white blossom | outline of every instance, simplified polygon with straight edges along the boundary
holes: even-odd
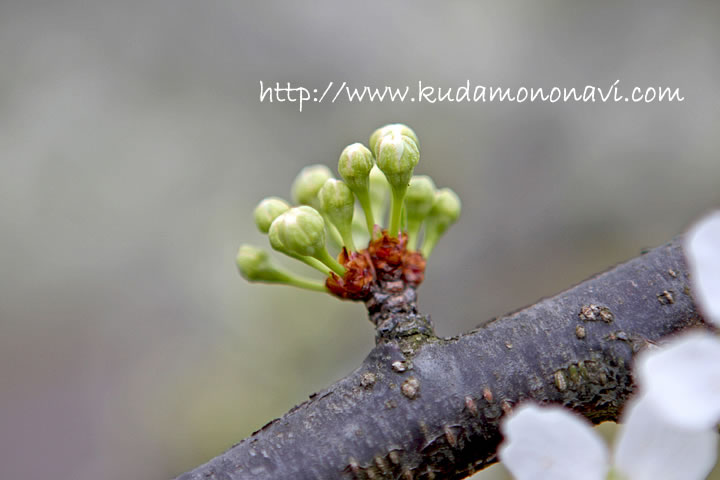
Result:
[[[616,440],[613,457],[614,469],[629,480],[684,480],[705,479],[715,465],[717,450],[717,433],[711,429],[698,430],[681,428],[665,421],[664,417],[649,403],[646,395],[635,398],[627,403],[623,417],[623,424]]]
[[[514,411],[510,418],[504,421],[501,427],[505,440],[498,452],[501,460],[517,480],[604,480],[608,470],[608,451],[606,445],[593,430],[587,421],[565,409],[557,406],[539,407],[532,404],[525,404]]]
[[[713,430],[686,430],[666,424],[649,405],[645,398],[629,403],[624,417],[625,421],[611,457],[606,446],[589,422],[568,410],[557,406],[541,407],[531,404],[522,405],[506,419],[501,427],[505,440],[498,451],[500,459],[517,480],[604,480],[611,470],[627,480],[703,480],[711,470],[716,460],[717,436]]]
[[[715,211],[702,219],[690,229],[685,238],[685,251],[690,269],[691,279],[693,286],[693,293],[706,320],[720,327],[720,211]]]
[[[720,338],[705,332],[694,332],[674,339],[661,349],[645,352],[639,356],[636,367],[637,379],[641,390],[666,421],[687,429],[712,429],[720,420]],[[685,240],[685,250],[689,265],[694,296],[706,320],[720,326],[720,211],[716,211],[702,219],[690,229]]]
[[[706,332],[692,332],[674,339],[661,348],[643,352],[638,358],[636,367],[637,379],[640,389],[667,422],[683,428],[700,430],[713,428],[720,420],[720,338]]]

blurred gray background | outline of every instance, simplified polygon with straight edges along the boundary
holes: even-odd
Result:
[[[410,124],[420,136],[422,156],[418,171],[457,191],[464,202],[463,216],[434,252],[419,299],[443,336],[462,333],[488,319],[551,294],[671,238],[720,201],[720,1],[519,1],[269,2],[165,0],[111,2],[2,0],[0,4],[0,437],[0,478],[109,479],[163,479],[200,464],[355,368],[373,345],[373,333],[362,306],[291,288],[246,284],[235,271],[234,256],[240,242],[267,243],[253,227],[252,209],[267,194],[288,197],[291,181],[303,165],[322,162],[334,169],[343,146],[366,139],[374,128],[393,121]],[[364,103],[308,104],[300,114],[295,103],[259,103],[259,82],[292,82],[320,90],[330,81],[375,86],[424,83],[445,88],[463,85],[470,83],[505,87],[602,85],[680,87],[684,103],[433,104]]]

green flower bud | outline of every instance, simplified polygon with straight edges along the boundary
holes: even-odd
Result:
[[[236,259],[236,263],[241,274],[245,278],[250,281],[267,281],[272,280],[275,269],[271,263],[268,253],[263,250],[253,246],[244,244],[239,248]]]
[[[268,233],[268,237],[272,248],[275,250],[305,263],[309,266],[325,274],[329,274],[330,270],[327,266],[318,260],[312,257],[302,255],[298,255],[288,250],[283,244],[279,233],[281,229],[277,228],[272,228],[272,223]]]
[[[354,211],[355,199],[353,193],[346,183],[340,180],[328,179],[319,192],[319,197],[322,208],[326,216],[337,229],[342,237],[343,243],[348,250],[356,250],[353,240],[352,233],[352,223]]]
[[[281,214],[290,209],[290,205],[282,199],[277,197],[269,197],[264,199],[259,203],[254,212],[254,216],[255,222],[259,230],[263,233],[268,233],[271,223]]]
[[[352,190],[364,190],[368,189],[368,180],[369,174],[374,164],[373,153],[360,143],[355,143],[346,147],[341,154],[338,164],[338,172]]]
[[[344,275],[344,268],[334,259],[329,254],[325,246],[325,223],[322,217],[314,208],[307,206],[301,206],[292,208],[276,218],[271,225],[269,232],[270,241],[273,248],[283,249],[287,252],[294,255],[315,257],[340,275]]]
[[[378,149],[380,141],[383,137],[393,133],[395,133],[409,137],[419,146],[419,141],[414,131],[408,126],[401,124],[389,124],[374,131],[371,135],[369,141],[370,150],[375,154],[376,158],[378,157]]]
[[[408,137],[393,133],[384,137],[381,141],[378,148],[379,154],[377,161],[378,166],[385,175],[392,188],[402,187],[406,188],[412,175],[413,171],[419,160],[419,151],[416,144]]]
[[[286,284],[317,291],[328,291],[323,283],[299,277],[273,264],[267,252],[259,248],[245,244],[239,248],[236,258],[236,263],[239,271],[242,276],[249,281],[254,282],[277,283]]]
[[[332,242],[338,246],[342,245],[342,239],[339,233],[327,218],[322,210],[318,194],[327,179],[333,178],[332,172],[324,165],[318,164],[303,168],[294,181],[292,187],[292,197],[296,203],[303,205],[307,205],[312,207],[320,212],[327,225],[327,231]]]
[[[315,256],[318,250],[324,248],[325,242],[325,224],[323,218],[314,208],[306,206],[292,208],[278,217],[271,226],[271,229],[277,227],[277,232],[279,236],[281,244],[289,251],[298,255],[302,255]]]
[[[390,228],[390,236],[397,236],[399,232],[403,200],[413,171],[419,160],[419,151],[416,144],[411,138],[392,131],[379,141],[377,164],[385,175],[392,189],[392,202]]]
[[[450,188],[443,188],[436,193],[434,202],[431,210],[426,219],[425,237],[422,248],[422,254],[428,259],[438,240],[451,225],[456,222],[460,215],[461,209],[461,202],[458,196]]]
[[[422,222],[430,212],[433,206],[435,198],[435,187],[434,183],[430,177],[424,175],[420,176],[413,176],[410,181],[405,198],[405,211],[407,215],[408,229],[408,248],[415,251],[419,232]]]
[[[411,178],[406,194],[405,201],[409,221],[412,219],[418,219],[421,221],[429,214],[433,206],[435,199],[436,188],[434,182],[429,176],[423,175],[419,175]]]
[[[448,188],[444,188],[437,191],[430,214],[446,229],[451,225],[456,222],[460,215],[461,211],[461,201],[455,192]]]
[[[273,221],[269,229],[268,236],[269,241],[273,249],[279,252],[285,253],[286,255],[293,256],[293,255],[285,246],[282,241],[281,234],[280,236],[281,228],[279,227],[279,223],[274,227],[277,221]],[[280,215],[278,218],[283,215]]]
[[[360,204],[363,209],[369,234],[372,235],[375,223],[370,196],[370,186],[369,179],[370,173],[374,166],[373,154],[363,145],[359,143],[355,143],[345,148],[340,157],[338,164],[338,171],[348,186],[357,197]]]
[[[301,170],[294,181],[291,189],[292,193],[292,197],[295,202],[304,205],[308,205],[314,208],[320,208],[319,201],[317,195],[326,180],[333,177],[332,173],[328,167],[319,164],[306,167]]]

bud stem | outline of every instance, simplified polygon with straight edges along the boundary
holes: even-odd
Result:
[[[343,229],[341,232],[339,228],[338,231],[339,231],[343,241],[343,244],[348,251],[355,251],[357,250],[354,243],[353,239],[352,230],[352,224],[347,229]]]
[[[326,285],[322,282],[317,281],[304,278],[293,275],[286,280],[286,284],[313,291],[328,292]]]
[[[312,257],[285,253],[289,256],[303,262],[309,266],[321,272],[326,275],[330,274],[330,269],[323,263],[316,259]]]
[[[338,247],[342,247],[344,243],[343,238],[341,234],[330,220],[326,213],[321,209],[319,212],[322,216],[326,226],[326,230],[330,238],[334,245]]]
[[[372,212],[374,219],[374,223],[382,225],[383,224],[387,208],[388,194],[390,190],[390,186],[384,174],[379,168],[375,165],[371,171],[369,178],[369,193]]]
[[[444,188],[435,193],[435,197],[432,208],[425,220],[425,232],[422,253],[425,258],[428,259],[431,253],[439,239],[452,224],[458,219],[461,209],[461,204],[459,199],[453,191],[447,188]]]
[[[430,225],[425,225],[425,239],[421,250],[423,256],[426,259],[430,258],[430,255],[437,244],[437,243],[440,238],[440,232],[435,228],[430,228]]]
[[[247,280],[251,282],[267,283],[272,284],[284,284],[306,289],[317,291],[328,291],[323,283],[319,282],[299,276],[273,263],[267,253],[261,249],[251,245],[243,244],[239,249],[236,258],[236,264],[241,275]]]
[[[322,249],[318,254],[317,259],[326,265],[336,273],[342,277],[345,273],[345,268],[335,259],[328,253],[327,249]]]
[[[364,212],[367,226],[370,237],[373,238],[375,221],[373,213],[372,204],[370,198],[369,189],[364,191],[359,190],[354,192]]]
[[[400,230],[402,217],[403,203],[405,195],[407,189],[407,185],[397,189],[393,186],[392,190],[391,217],[389,233],[391,237],[398,237]]]
[[[419,231],[422,225],[422,221],[408,219],[407,226],[408,224],[408,250],[417,250],[417,243],[419,235]]]
[[[384,221],[386,214],[387,206],[386,197],[384,202],[372,202],[372,206],[374,218],[375,223],[382,225]]]

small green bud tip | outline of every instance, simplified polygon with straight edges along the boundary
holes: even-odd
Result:
[[[335,225],[342,238],[344,246],[349,250],[356,250],[353,240],[352,233],[352,225],[354,210],[355,198],[350,188],[343,181],[334,179],[328,179],[320,190],[319,193],[320,204],[330,222]]]
[[[250,245],[242,245],[239,249],[236,258],[236,263],[241,274],[245,278],[249,281],[273,281],[275,269],[271,263],[268,253],[261,249]]]
[[[352,214],[347,212],[352,212],[355,200],[352,192],[346,183],[340,180],[332,179],[328,179],[319,192],[319,198],[324,210],[328,212],[340,210],[347,214],[346,216],[351,218]]]
[[[338,164],[338,172],[351,189],[368,189],[368,177],[374,164],[373,154],[370,150],[360,143],[355,143],[346,147],[341,153]]]
[[[408,220],[418,219],[421,221],[428,215],[434,204],[436,189],[434,182],[429,176],[423,175],[411,177],[406,194],[405,201],[408,216]]]
[[[390,124],[379,128],[372,133],[369,140],[369,145],[371,150],[377,158],[378,154],[378,149],[380,141],[383,137],[394,132],[411,138],[419,147],[419,141],[414,131],[409,127],[403,124]]]
[[[314,208],[307,206],[293,207],[281,215],[272,223],[271,230],[276,229],[279,244],[292,253],[299,255],[315,256],[318,250],[324,248],[325,242],[325,226],[323,218]]]
[[[272,223],[279,215],[290,209],[290,205],[282,199],[277,197],[269,197],[262,200],[258,205],[254,211],[254,219],[257,226],[260,231],[267,234]]]
[[[455,192],[448,188],[443,188],[436,193],[431,212],[430,213],[437,221],[443,224],[446,228],[456,222],[460,215],[461,209],[461,201]]]
[[[394,132],[383,137],[379,143],[377,163],[379,168],[385,175],[392,188],[403,185],[406,189],[413,172],[419,161],[419,151],[417,145],[411,138]]]
[[[366,223],[370,236],[374,230],[375,221],[370,194],[370,174],[374,166],[374,160],[372,152],[360,143],[354,143],[345,148],[341,154],[338,164],[338,171],[357,198],[365,214]]]
[[[429,257],[438,240],[451,225],[456,222],[460,215],[461,209],[461,202],[458,196],[450,188],[443,188],[436,193],[432,208],[426,219],[425,237],[422,248],[422,253],[425,258]]]
[[[239,249],[236,257],[236,261],[240,274],[247,280],[251,282],[280,283],[316,291],[328,291],[323,283],[297,276],[274,265],[271,261],[268,253],[261,249],[250,245],[244,244]]]
[[[406,194],[405,201],[405,211],[407,216],[408,230],[408,248],[412,250],[416,250],[417,241],[419,232],[422,222],[430,212],[434,203],[436,187],[430,177],[424,175],[420,176],[413,176],[410,181]]]
[[[268,232],[268,236],[271,247],[275,250],[286,254],[291,256],[291,252],[283,245],[280,233],[281,229],[280,226],[280,222],[273,221],[270,227]],[[275,219],[280,218],[282,214]]]
[[[325,246],[325,223],[322,216],[313,208],[308,206],[293,207],[275,219],[271,225],[269,232],[272,247],[292,255],[307,256],[316,258],[340,275],[344,274],[345,270],[338,262],[329,255]]]
[[[308,205],[316,208],[320,207],[317,196],[320,189],[326,180],[333,177],[332,173],[329,168],[324,165],[312,165],[302,169],[295,179],[292,186],[292,197],[295,202],[304,205]]]
[[[410,180],[415,167],[419,161],[419,152],[416,142],[409,137],[394,131],[379,140],[377,165],[385,175],[392,189],[392,200],[390,229],[389,234],[394,237],[399,234],[403,201]]]

